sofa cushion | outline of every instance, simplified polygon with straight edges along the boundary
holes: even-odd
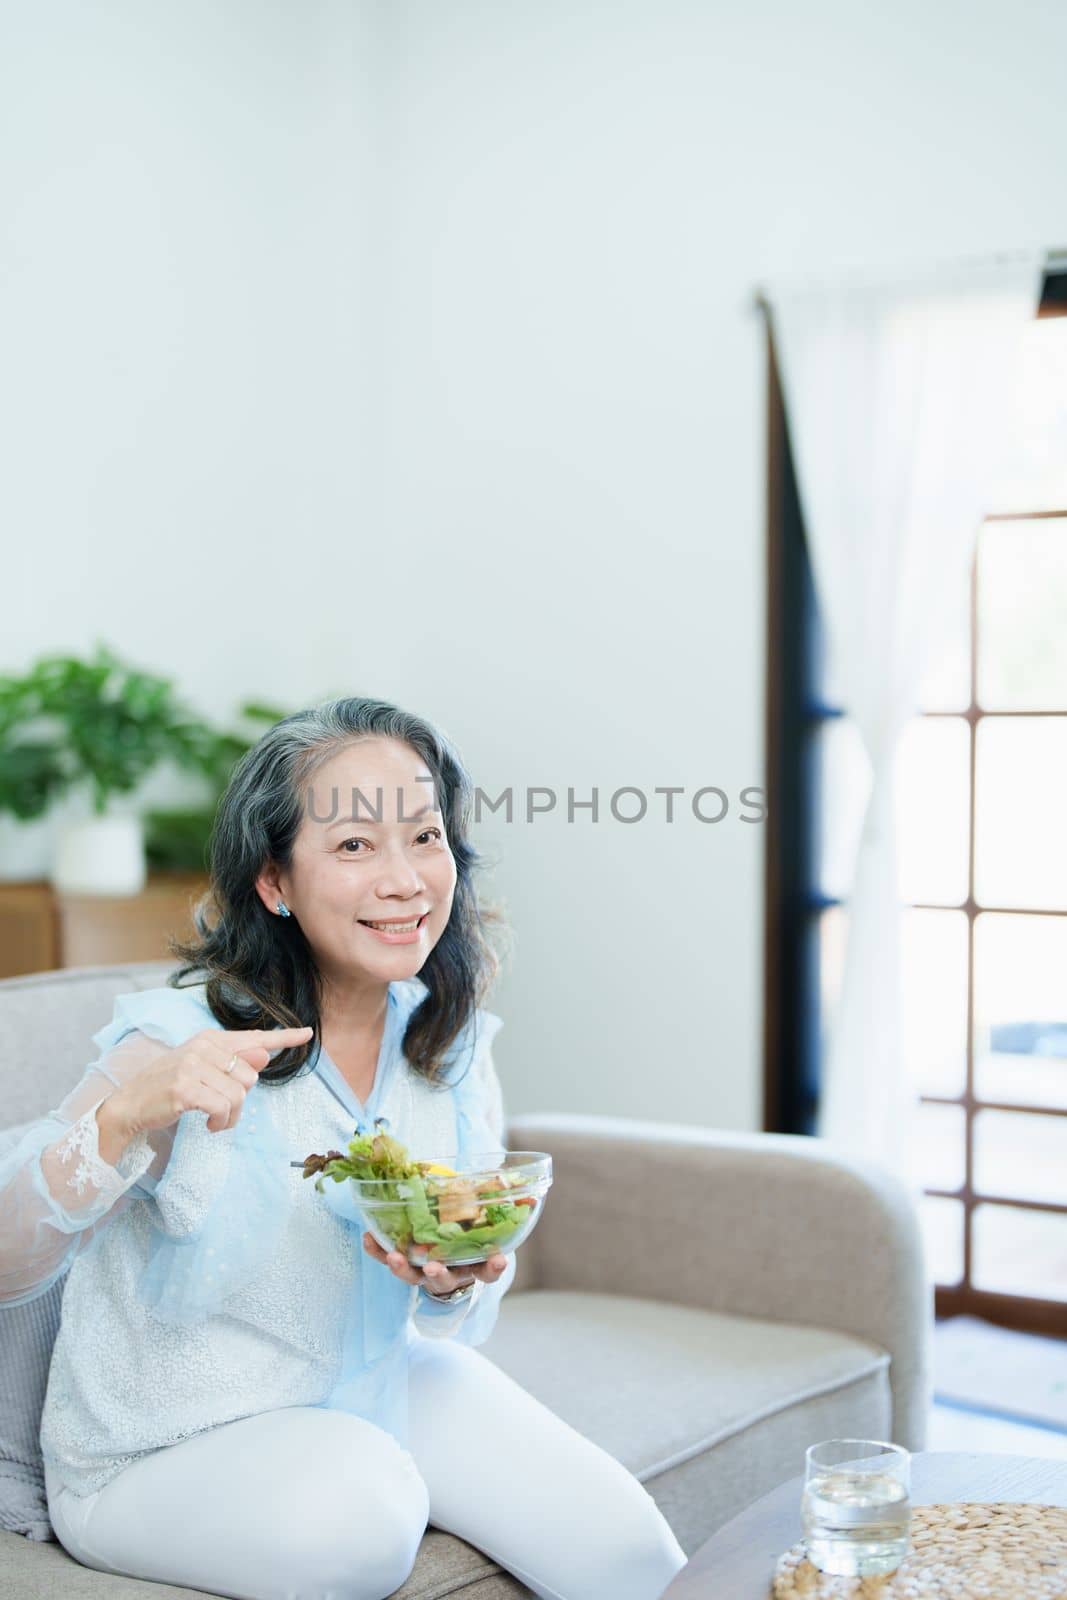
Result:
[[[0,1597],[4,1600],[82,1600],[212,1600],[206,1591],[109,1574],[80,1565],[57,1543],[43,1546],[0,1530]],[[389,1600],[445,1600],[445,1596],[458,1595],[463,1600],[534,1600],[527,1587],[463,1541],[431,1527],[424,1535],[416,1566],[407,1581]]]
[[[732,1315],[638,1298],[558,1290],[532,1290],[509,1298],[483,1353],[563,1419],[621,1461],[648,1488],[688,1554],[734,1514],[785,1479],[803,1471],[803,1450],[814,1440],[846,1434],[887,1438],[892,1425],[888,1354],[874,1343],[833,1330]]]
[[[21,1305],[0,1305],[0,1528],[37,1541],[55,1540],[48,1515],[39,1437],[41,1417],[53,1348],[59,1326],[65,1273],[42,1295]],[[26,1130],[23,1126],[0,1131],[0,1155],[15,1147]]]
[[[8,980],[0,984],[0,1060],[20,1065],[5,1083],[2,1121],[18,1120],[16,1126],[0,1126],[0,1155],[14,1148],[30,1124],[63,1101],[95,1055],[90,1038],[110,1015],[116,995],[156,984],[173,968],[173,963],[152,963],[129,968],[88,969],[46,973]],[[39,1439],[40,1421],[66,1277],[66,1272],[42,1295],[21,1305],[0,1305],[0,1528],[37,1541],[55,1541],[48,1516]]]

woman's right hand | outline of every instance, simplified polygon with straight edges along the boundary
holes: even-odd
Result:
[[[247,1094],[274,1053],[308,1043],[313,1031],[310,1027],[268,1030],[224,1030],[205,1028],[177,1047],[165,1047],[142,1069],[111,1094],[99,1109],[123,1139],[129,1140],[141,1133],[172,1126],[188,1110],[209,1112],[207,1130],[218,1133],[236,1126]],[[235,1054],[239,1059],[231,1074],[225,1070]]]

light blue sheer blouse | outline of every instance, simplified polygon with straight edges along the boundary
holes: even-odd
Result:
[[[476,1346],[488,1339],[515,1268],[514,1255],[497,1284],[477,1284],[471,1302],[442,1306],[366,1255],[349,1185],[326,1179],[322,1196],[290,1163],[338,1147],[380,1117],[417,1159],[504,1155],[503,1103],[489,1047],[501,1021],[480,1009],[451,1046],[437,1086],[412,1071],[401,1050],[404,1028],[427,990],[417,979],[389,985],[387,1018],[371,1094],[362,1104],[323,1049],[312,1068],[282,1084],[258,1083],[249,1090],[235,1128],[208,1134],[206,1112],[192,1111],[180,1117],[166,1168],[156,1182],[144,1171],[130,1191],[140,1199],[99,1232],[71,1263],[42,1421],[41,1448],[58,1476],[77,1494],[94,1492],[137,1456],[229,1419],[286,1404],[310,1404],[349,1411],[385,1429],[408,1448],[407,1355],[413,1339],[448,1336]],[[198,988],[160,988],[118,998],[112,1021],[93,1038],[104,1054],[134,1029],[172,1046],[217,1023]]]

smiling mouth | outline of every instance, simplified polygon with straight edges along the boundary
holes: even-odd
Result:
[[[381,931],[399,933],[413,931],[422,926],[429,914],[425,913],[420,916],[401,922],[397,921],[375,922],[358,919],[362,925]]]

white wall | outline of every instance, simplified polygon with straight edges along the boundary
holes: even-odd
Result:
[[[493,1005],[507,1020],[496,1051],[511,1110],[563,1107],[751,1127],[759,1123],[762,828],[739,822],[736,796],[763,778],[763,345],[748,299],[763,276],[1041,243],[1064,246],[1058,120],[1067,13],[1048,3],[862,6],[831,0],[728,7],[683,0],[381,0],[372,4],[52,4],[6,8],[0,106],[5,355],[0,420],[15,461],[0,483],[15,569],[4,599],[4,665],[104,634],[132,656],[174,673],[206,709],[227,710],[245,691],[292,700],[340,689],[386,695],[438,719],[459,743],[483,788],[594,788],[721,785],[734,802],[724,822],[484,821],[478,832],[516,927],[515,957]]]
[[[4,0],[0,8],[0,430],[5,444],[0,507],[9,553],[5,567],[3,666],[22,666],[43,649],[82,650],[103,636],[136,660],[172,673],[206,710],[229,711],[244,692],[299,699],[351,671],[349,547],[368,533],[365,465],[359,454],[369,357],[364,339],[368,112],[361,11],[337,0],[299,6],[253,0],[34,0]]]
[[[457,621],[432,683],[432,708],[452,725],[478,773],[518,784],[719,784],[731,793],[761,780],[764,667],[763,342],[747,302],[762,277],[1064,241],[1058,121],[1067,14],[1058,4],[984,5],[766,0],[743,6],[676,0],[528,0],[387,0],[375,12],[387,78],[378,171],[386,196],[385,529],[434,561],[436,608]],[[491,831],[518,932],[516,959],[497,1003],[508,1022],[496,1050],[512,1107],[562,1106],[750,1127],[760,1125],[762,829],[728,820],[717,827],[534,822]]]

